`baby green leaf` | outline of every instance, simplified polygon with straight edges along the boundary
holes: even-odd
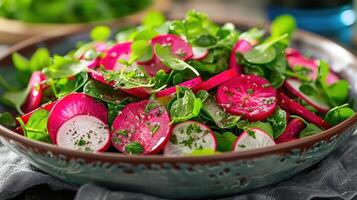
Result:
[[[41,141],[49,143],[51,143],[51,140],[48,134],[47,127],[48,118],[49,112],[46,110],[42,109],[38,109],[33,113],[29,119],[29,120],[26,125],[22,124],[25,136],[34,140]],[[19,117],[18,120],[22,120]]]
[[[62,78],[66,78],[74,76],[85,70],[87,67],[87,63],[78,61],[72,58],[67,57],[63,57],[55,55],[53,60],[53,64],[43,70],[43,71],[49,79],[50,78],[57,79]]]
[[[12,115],[8,112],[2,112],[4,113],[0,113],[0,125],[2,125],[6,127],[16,127],[16,122]]]
[[[104,41],[108,39],[110,37],[111,33],[111,29],[109,27],[105,26],[99,26],[95,27],[95,28],[91,30],[90,35],[91,39],[95,41]]]
[[[308,123],[306,127],[299,133],[299,138],[301,138],[313,135],[318,133],[322,131],[319,127],[314,124],[310,123]]]
[[[345,105],[338,106],[331,109],[325,116],[325,121],[329,124],[333,126],[337,125],[338,124],[347,119],[355,114],[355,113],[352,109],[348,107],[348,104],[343,104]]]
[[[202,103],[201,99],[195,97],[194,93],[190,90],[186,88],[187,89],[183,89],[182,87],[177,86],[177,98],[172,104],[170,110],[170,115],[172,119],[172,123],[182,122],[183,121],[187,121],[187,120],[198,116],[202,107]],[[183,95],[184,96],[180,97],[180,93],[182,89],[183,91]]]

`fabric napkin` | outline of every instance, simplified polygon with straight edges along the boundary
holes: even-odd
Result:
[[[245,199],[291,200],[312,199],[329,199],[348,200],[357,199],[357,135],[353,135],[347,143],[335,151],[324,160],[310,168],[302,172],[293,178],[273,185],[253,190],[230,197],[222,198],[222,200]],[[34,168],[25,160],[19,157],[4,146],[0,146],[0,200],[9,199],[22,193],[23,191],[36,185],[44,184],[48,184],[52,190],[78,190],[76,195],[75,200],[86,200],[90,199],[97,200],[164,200],[162,198],[136,193],[121,191],[111,191],[96,185],[89,184],[79,187],[66,183],[56,178],[46,174]]]

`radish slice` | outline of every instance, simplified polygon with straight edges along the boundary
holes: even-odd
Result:
[[[238,76],[238,74],[237,70],[233,69],[229,69],[214,76],[200,84],[201,85],[197,88],[197,92],[199,90],[204,90],[208,91],[225,82],[237,76]]]
[[[43,86],[41,86],[41,83],[46,80],[46,79],[45,75],[41,72],[37,71],[38,72],[33,72],[29,82],[30,91],[24,103],[21,107],[22,111],[26,113],[33,111],[41,105],[42,96]]]
[[[51,110],[48,121],[48,131],[53,143],[61,147],[78,150],[98,152],[106,151],[110,144],[110,132],[107,124],[108,122],[108,112],[106,106],[100,103],[93,98],[81,93],[72,93],[59,100]]]
[[[288,97],[283,93],[280,92],[278,95],[278,103],[281,108],[288,111],[290,113],[298,115],[302,117],[308,121],[320,127],[322,127],[325,129],[331,128],[330,127],[330,125],[328,124],[322,119],[314,113],[310,111],[306,108],[298,103],[294,101]]]
[[[294,70],[295,67],[298,66],[302,66],[312,71],[309,73],[309,77],[313,80],[316,80],[318,71],[318,65],[317,60],[304,57],[301,53],[296,50],[297,49],[288,48],[285,52],[286,58],[290,67]],[[327,77],[327,82],[328,84],[332,84],[338,81],[339,79],[339,77],[337,75],[330,71]]]
[[[192,79],[179,84],[177,85],[184,87],[191,88],[189,89],[194,89],[202,83],[202,79],[199,77],[197,77]],[[174,86],[169,88],[168,88],[164,90],[160,91],[156,94],[157,97],[161,97],[168,96],[172,94],[176,93],[176,86]]]
[[[127,154],[134,154],[127,148],[134,143],[143,150],[135,153],[136,154],[153,154],[157,153],[163,149],[170,136],[171,131],[169,115],[164,106],[163,106],[156,101],[142,100],[142,101],[131,103],[125,106],[114,120],[112,130],[111,138],[113,146],[120,151]]]
[[[297,118],[293,119],[292,119],[288,124],[285,130],[276,140],[277,143],[281,143],[290,141],[298,139],[298,136],[301,131],[305,128],[305,123],[300,119],[295,119]]]
[[[117,61],[120,60],[127,60],[130,58],[131,50],[131,42],[127,42],[123,43],[120,43],[115,45],[108,51],[106,56],[102,59],[101,64],[103,65],[106,70],[116,70],[116,71],[120,70],[123,66],[122,64]]]
[[[267,147],[276,145],[276,144],[274,140],[269,134],[265,132],[260,129],[254,128],[245,131],[239,135],[236,141],[233,146],[233,152],[237,152],[254,149]]]
[[[320,112],[322,113],[326,113],[331,109],[330,107],[324,99],[318,98],[317,98],[314,96],[309,96],[300,91],[301,82],[299,80],[290,78],[285,81],[284,86],[287,89],[293,94],[298,97],[299,97],[315,108]]]
[[[183,60],[187,60],[192,58],[193,57],[193,53],[192,48],[187,42],[178,36],[177,35],[169,34],[164,34],[162,35],[156,36],[156,37],[152,39],[151,43],[154,50],[155,50],[155,45],[158,44],[163,45],[170,46],[173,54],[176,55]],[[144,62],[138,62],[139,65],[143,65],[144,68],[149,75],[153,76],[161,69],[162,69],[166,72],[170,72],[172,70],[163,64],[161,60],[154,55],[152,59],[148,61]]]
[[[192,49],[193,55],[192,59],[197,60],[198,60],[198,61],[203,59],[207,56],[209,52],[207,48],[193,47]]]
[[[193,121],[188,121],[178,124],[173,128],[172,135],[169,141],[166,145],[164,149],[164,156],[178,156],[191,154],[194,150],[203,149],[216,150],[217,146],[216,139],[212,130],[203,124]]]
[[[40,109],[44,109],[50,112],[53,107],[57,101],[53,101],[55,102],[52,102],[45,104],[35,110]],[[34,109],[33,111],[32,111],[21,116],[20,115],[21,120],[25,123],[23,124],[27,124],[28,121],[31,116],[35,111]]]
[[[220,85],[217,90],[216,99],[219,105],[223,107],[226,111],[234,115],[242,115],[242,117],[251,121],[256,121],[263,120],[270,116],[274,113],[277,104],[276,97],[276,91],[271,85],[268,81],[261,77],[254,75],[240,75]]]
[[[236,69],[238,73],[242,73],[242,68],[237,62],[236,57],[236,53],[244,53],[249,51],[253,48],[251,44],[247,41],[242,39],[240,39],[235,45],[230,55],[229,64],[229,68],[234,69]]]
[[[119,89],[127,93],[142,99],[149,97],[150,93],[151,92],[144,88],[134,88],[130,89]],[[99,82],[107,85],[113,87],[115,83],[114,82],[110,82],[108,83],[105,79],[102,73],[99,72],[94,70],[90,70],[89,73],[90,76],[95,80]]]

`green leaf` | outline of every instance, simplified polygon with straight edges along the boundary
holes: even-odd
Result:
[[[28,71],[30,70],[30,61],[28,59],[21,55],[15,52],[15,53],[12,54],[12,59],[14,66],[17,70],[21,72]]]
[[[272,126],[274,135],[273,134],[274,138],[278,138],[284,131],[286,129],[287,123],[286,116],[286,112],[283,110],[279,108],[277,108],[274,114],[266,120]]]
[[[224,111],[221,107],[217,105],[214,97],[210,95],[205,99],[205,100],[203,103],[203,111],[207,113],[213,120],[218,127],[222,129],[225,129],[234,127],[237,123],[240,118],[240,116],[237,116],[231,115]]]
[[[210,96],[208,92],[204,90],[202,90],[198,91],[195,95],[197,98],[201,99],[202,102],[205,102],[208,97]]]
[[[120,110],[122,110],[127,104],[131,102],[129,99],[126,99],[117,104],[109,103],[107,103],[108,109],[108,123],[110,127],[117,116]]]
[[[341,105],[345,103],[349,95],[349,83],[345,80],[340,80],[336,82],[329,86],[328,91],[328,93],[331,98],[337,105]]]
[[[261,39],[265,34],[265,30],[261,29],[259,29],[255,27],[256,28],[252,28],[247,31],[243,33],[239,36],[239,39],[243,39],[250,42],[251,41],[256,41]]]
[[[126,72],[124,71],[109,71],[103,70],[101,71],[103,74],[107,82],[114,82],[114,87],[116,88],[127,89],[138,88],[142,87],[149,88],[155,86],[156,82],[155,83],[155,78],[149,76],[145,74],[140,70],[138,69],[134,69],[136,70]]]
[[[56,95],[57,98],[61,98],[71,93],[79,90],[80,89],[87,83],[88,79],[88,75],[86,72],[82,72],[78,74],[77,74],[75,78],[74,79],[70,79],[64,78],[56,81],[55,83],[55,87],[56,87],[58,92]]]
[[[266,64],[272,62],[276,57],[276,50],[272,47],[270,47],[263,51],[255,48],[248,52],[243,54],[244,59],[249,62],[255,64]]]
[[[232,151],[234,142],[237,140],[237,136],[230,132],[225,132],[222,134],[215,132],[214,131],[215,138],[216,136],[217,144],[217,150],[223,152],[225,152]]]
[[[2,112],[4,113],[0,113],[0,125],[2,125],[6,127],[12,127],[10,128],[16,127],[16,122],[12,115],[8,112]]]
[[[134,41],[131,46],[131,57],[129,63],[131,63],[135,61],[146,61],[150,60],[153,56],[152,48],[151,45],[149,45],[147,41],[143,40],[136,40],[138,41]]]
[[[189,153],[185,155],[190,156],[205,156],[214,155],[218,153],[215,150],[211,149],[194,149]]]
[[[206,48],[214,46],[218,41],[216,37],[213,36],[208,34],[204,34],[197,38],[196,43],[199,47],[204,47]]]
[[[43,71],[49,79],[50,78],[57,79],[62,78],[66,78],[74,76],[85,70],[87,67],[87,63],[85,62],[81,62],[68,57],[63,57],[55,55],[53,60],[53,64],[43,70]]]
[[[196,69],[195,69],[191,66],[185,62],[178,58],[172,55],[171,50],[169,46],[165,46],[157,45],[155,47],[155,52],[158,57],[166,66],[171,68],[172,69],[180,71],[187,69],[189,69],[193,71],[198,77],[199,75],[199,74]]]
[[[143,29],[136,32],[135,36],[133,36],[133,37],[135,41],[138,40],[143,40],[148,41],[150,40],[159,34],[156,30],[150,29],[144,29],[146,28]]]
[[[126,152],[129,154],[134,155],[138,155],[143,153],[144,151],[144,147],[138,142],[132,142],[128,144],[127,144],[124,149],[125,149],[125,153]]]
[[[254,122],[250,122],[247,120],[242,120],[237,123],[237,128],[242,130],[245,131],[252,128],[257,128],[262,130],[267,133],[273,137],[274,137],[274,132],[272,126],[267,122],[258,121]]]
[[[2,98],[3,103],[7,104],[6,105],[14,107],[18,112],[20,114],[24,114],[21,108],[21,107],[24,103],[26,100],[31,88],[29,84],[26,89],[19,91],[11,91],[5,92],[1,98]]]
[[[90,34],[90,38],[95,41],[104,41],[108,39],[110,37],[111,33],[111,29],[109,27],[105,26],[99,26],[95,27],[95,28],[91,30]]]
[[[146,27],[151,28],[158,27],[165,23],[165,17],[161,12],[155,11],[149,11],[144,17],[142,21],[143,26]]]
[[[29,138],[34,140],[41,141],[49,143],[51,143],[51,140],[48,134],[47,127],[47,125],[49,113],[47,110],[42,109],[38,109],[32,114],[27,123],[24,127],[22,127],[24,131],[24,135]],[[23,121],[21,124],[23,125]],[[21,120],[20,118],[17,119]]]
[[[46,67],[50,65],[51,61],[50,53],[48,49],[44,48],[38,48],[32,56],[30,60],[30,66],[31,72],[32,72],[36,71],[41,70]]]
[[[310,123],[299,133],[299,138],[301,138],[313,135],[318,133],[322,131],[319,127],[314,124]]]
[[[329,92],[329,87],[327,83],[327,77],[329,73],[329,65],[325,61],[319,60],[319,65],[316,82],[316,87],[320,90],[321,90],[322,95],[323,95],[330,106],[335,107],[337,106],[336,102],[333,100]]]
[[[296,28],[296,22],[294,18],[290,15],[279,15],[279,16],[275,18],[272,22],[271,27],[271,38],[276,38],[282,36],[280,35],[288,34],[288,38],[282,41],[283,43],[288,44],[289,40],[292,36],[293,33]]]
[[[198,116],[202,107],[202,103],[201,99],[195,97],[194,93],[189,89],[178,86],[177,87],[177,98],[172,104],[170,110],[170,114],[172,122],[173,123],[175,123],[189,120],[190,119]],[[184,93],[182,97],[180,97],[180,93]]]
[[[333,107],[325,116],[325,121],[329,124],[333,126],[334,126],[349,118],[355,114],[354,110],[348,107],[348,104],[344,104],[344,105]]]

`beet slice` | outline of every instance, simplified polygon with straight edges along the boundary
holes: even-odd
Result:
[[[131,50],[131,42],[126,42],[124,43],[120,43],[115,45],[110,49],[108,51],[105,57],[101,60],[101,64],[103,65],[106,70],[115,70],[117,71],[119,70],[124,66],[117,61],[120,59],[127,60],[130,58]]]
[[[304,57],[300,52],[295,49],[289,48],[285,51],[286,58],[289,65],[292,69],[296,68],[296,66],[302,66],[312,71],[309,73],[309,77],[313,80],[316,80],[317,76],[318,69],[318,65],[317,60]],[[339,80],[339,78],[337,75],[330,71],[327,77],[327,82],[328,84],[332,84]]]
[[[206,81],[205,81],[198,86],[197,91],[200,90],[204,90],[208,91],[225,82],[239,75],[236,69],[230,69],[216,75],[212,77]]]
[[[276,140],[277,143],[281,143],[291,141],[298,139],[298,136],[301,131],[305,128],[305,123],[300,119],[294,118],[296,119],[292,119],[288,124],[285,130]]]
[[[284,93],[280,92],[278,94],[278,103],[281,108],[288,111],[289,113],[298,115],[302,117],[306,120],[320,127],[322,127],[325,129],[331,128],[330,127],[330,125],[328,124],[322,119],[314,113],[310,111],[306,108],[288,97],[284,94]]]
[[[131,103],[125,106],[118,115],[113,122],[111,138],[113,146],[121,152],[128,154],[134,154],[128,149],[130,145],[135,144],[141,148],[141,151],[134,153],[137,154],[153,154],[157,153],[163,149],[170,136],[171,130],[170,120],[169,115],[165,107],[160,104],[156,101],[146,100],[142,100],[142,101]]]
[[[195,90],[195,88],[199,86],[202,82],[202,79],[199,77],[197,77],[192,79],[179,84],[178,85],[180,86],[189,88]],[[157,97],[161,97],[168,96],[172,94],[176,93],[176,86],[175,86],[168,88],[158,92],[156,95]]]
[[[243,39],[240,39],[234,46],[232,51],[230,55],[229,62],[229,68],[234,69],[236,69],[239,74],[242,73],[242,68],[237,62],[236,55],[239,51],[239,53],[244,53],[250,51],[253,47],[249,42]]]
[[[301,92],[299,88],[301,84],[301,83],[299,80],[290,78],[285,81],[284,86],[290,92],[294,95],[302,99],[312,106],[320,112],[322,113],[326,113],[332,108],[328,105],[329,104],[322,99],[319,99],[315,97],[306,95],[302,92]]]
[[[143,62],[138,62],[138,64],[142,65],[148,74],[152,76],[156,75],[157,71],[161,70],[162,69],[166,72],[172,71],[171,70],[171,69],[165,66],[160,59],[155,56],[155,45],[158,44],[163,45],[170,46],[173,54],[177,56],[183,60],[187,60],[192,58],[193,57],[193,53],[192,48],[187,42],[178,36],[177,35],[169,34],[163,34],[157,36],[153,38],[151,42],[154,53],[153,57],[149,61]]]
[[[22,111],[26,113],[30,112],[34,110],[40,106],[41,104],[42,97],[42,93],[44,88],[41,83],[46,80],[46,76],[41,72],[37,71],[35,72],[33,72],[30,79],[28,84],[30,88],[30,91],[24,103],[21,107]]]
[[[272,136],[260,129],[256,128],[252,128],[252,129],[247,130],[240,134],[237,139],[235,143],[233,145],[233,151],[236,152],[244,151],[254,149],[267,147],[277,145],[272,137]]]
[[[81,93],[72,93],[59,100],[52,109],[49,115],[48,124],[48,131],[53,143],[61,147],[78,150],[86,151],[101,152],[106,150],[110,145],[110,132],[107,124],[108,122],[108,112],[106,106],[91,97]]]
[[[205,125],[195,121],[188,121],[175,125],[172,131],[172,134],[169,141],[166,145],[164,149],[164,156],[176,156],[189,155],[195,150],[203,149],[207,149],[215,151],[217,148],[217,142],[214,134],[212,130]]]
[[[271,85],[268,81],[261,77],[254,75],[240,75],[220,85],[217,90],[216,98],[218,105],[222,106],[226,111],[234,115],[241,115],[245,119],[252,121],[256,121],[263,120],[270,116],[274,113],[276,106],[277,102],[276,97],[276,91]]]

